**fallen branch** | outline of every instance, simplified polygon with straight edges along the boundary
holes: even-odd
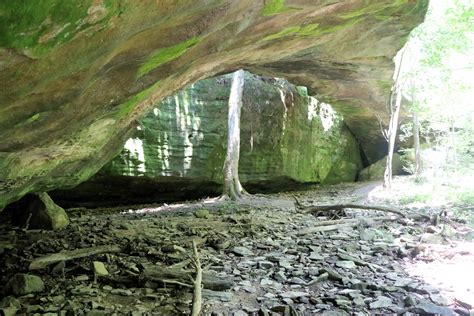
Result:
[[[195,241],[193,241],[193,249],[194,257],[192,260],[192,262],[196,272],[196,275],[194,281],[194,289],[192,307],[191,316],[197,316],[200,314],[202,305],[202,280],[203,276],[202,273],[202,269],[200,260],[199,255]]]
[[[296,197],[297,196],[293,195],[292,196],[295,201],[295,208],[298,209],[303,209],[305,208]]]
[[[392,213],[400,216],[404,218],[408,216],[399,210],[386,206],[378,206],[359,204],[337,204],[333,205],[325,205],[313,206],[302,209],[303,212],[309,213],[313,213],[322,211],[337,210],[343,210],[348,208],[355,209],[373,210],[378,211]]]
[[[36,270],[43,269],[49,266],[49,265],[63,261],[67,261],[75,259],[87,257],[99,254],[108,253],[117,253],[122,251],[121,247],[114,245],[109,245],[105,246],[100,246],[88,248],[77,249],[69,251],[62,251],[58,253],[48,255],[37,258],[32,261],[29,266],[29,270]]]
[[[319,222],[315,223],[313,227],[311,227],[298,231],[296,235],[305,235],[314,233],[319,232],[324,232],[337,230],[341,228],[358,226],[360,224],[366,223],[372,221],[391,221],[398,220],[397,218],[389,217],[370,217],[372,218],[354,219],[345,219],[326,221]]]

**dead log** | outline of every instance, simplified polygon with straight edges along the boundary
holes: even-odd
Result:
[[[29,266],[29,270],[36,270],[43,269],[53,264],[63,261],[67,261],[91,256],[99,254],[108,253],[117,253],[122,251],[121,247],[114,245],[109,245],[105,246],[100,246],[87,248],[77,249],[69,251],[62,251],[58,253],[43,256],[35,259],[31,262]]]
[[[372,210],[391,213],[398,215],[404,218],[408,216],[399,210],[386,206],[367,205],[361,204],[335,204],[333,205],[322,205],[307,207],[301,210],[302,212],[311,213],[333,210],[342,210],[350,208],[353,209],[357,209]]]

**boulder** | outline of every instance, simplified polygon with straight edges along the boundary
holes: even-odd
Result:
[[[5,287],[7,292],[15,295],[20,296],[32,293],[40,292],[44,290],[44,284],[41,278],[37,276],[28,274],[23,274],[19,273],[14,275],[7,283]]]
[[[7,316],[13,316],[17,314],[17,311],[19,311],[21,307],[21,303],[15,298],[11,296],[8,296],[3,298],[0,302],[0,315]]]
[[[69,219],[64,209],[54,203],[47,193],[41,193],[39,194],[29,194],[25,196],[19,201],[10,205],[8,209],[15,212],[13,219],[13,223],[22,227],[32,229],[43,229],[58,230],[66,227],[69,223]]]
[[[385,157],[372,164],[365,168],[360,171],[358,177],[358,181],[364,181],[383,180],[386,164],[387,157]],[[396,175],[407,174],[405,170],[402,161],[402,157],[398,153],[394,153],[392,163],[392,175]]]

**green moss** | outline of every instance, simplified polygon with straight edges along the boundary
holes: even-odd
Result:
[[[0,28],[2,31],[0,34],[0,45],[4,47],[9,47],[21,50],[30,49],[33,54],[41,55],[59,43],[65,41],[70,38],[81,29],[85,25],[80,25],[80,21],[87,16],[87,11],[93,0],[68,1],[54,0],[46,0],[36,1],[27,0],[23,1],[0,1]],[[39,40],[44,34],[54,34],[51,39],[39,44]],[[54,33],[56,28],[57,35]]]
[[[262,41],[268,41],[278,39],[286,36],[289,35],[297,33],[299,31],[300,27],[296,26],[292,26],[294,27],[290,27],[286,28],[279,32],[268,36],[263,39]]]
[[[377,84],[381,90],[387,93],[390,92],[390,91],[392,87],[392,82],[384,80],[379,80],[378,79]]]
[[[117,115],[118,118],[122,118],[127,116],[135,107],[136,105],[146,99],[153,91],[159,84],[159,81],[142,91],[136,94],[130,98],[125,102],[118,107],[119,109]]]
[[[187,50],[199,42],[199,37],[192,37],[186,41],[173,46],[168,47],[159,49],[153,53],[147,61],[139,68],[138,72],[138,76],[140,77],[148,73],[159,66],[177,58],[184,54]]]
[[[385,3],[376,2],[370,5],[363,7],[362,9],[339,15],[340,18],[345,19],[350,19],[362,17],[372,16],[374,19],[383,21],[400,15],[412,15],[417,12],[425,12],[427,4],[428,4],[427,0],[418,1],[400,0],[396,0],[388,5]]]
[[[267,36],[260,41],[269,41],[282,38],[288,36],[299,36],[304,37],[315,36],[319,36],[336,32],[340,31],[346,28],[351,27],[360,21],[362,19],[354,19],[345,23],[332,26],[322,27],[317,23],[310,24],[303,26],[296,26],[288,27],[277,33]]]
[[[286,7],[285,4],[285,0],[269,0],[265,5],[263,8],[261,15],[264,16],[269,16],[282,13],[284,12],[288,12],[297,10],[297,8],[290,7]]]
[[[27,119],[25,123],[27,123],[25,124],[31,123],[39,119],[40,118],[40,114],[38,113],[36,113],[36,114]]]

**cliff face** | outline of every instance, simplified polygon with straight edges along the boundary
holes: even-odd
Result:
[[[209,0],[149,0],[139,1],[85,0],[71,1],[49,0],[45,1],[3,1],[0,5],[0,135],[0,208],[29,192],[40,192],[75,186],[91,177],[118,153],[137,126],[138,119],[150,111],[156,103],[187,85],[207,77],[241,68],[257,73],[283,77],[297,84],[307,86],[311,94],[323,101],[329,101],[344,115],[347,126],[360,139],[363,151],[371,162],[381,157],[384,141],[379,135],[378,117],[385,123],[387,118],[385,110],[393,69],[392,59],[412,29],[422,21],[428,4],[428,0],[326,1],[302,0],[235,1]]]
[[[228,97],[230,93],[231,76],[227,75],[200,81],[155,105],[149,113],[141,119],[132,137],[127,140],[123,151],[109,163],[91,180],[71,191],[57,192],[54,199],[93,203],[137,203],[145,201],[165,201],[203,194],[220,194],[222,179],[222,169],[226,153]],[[239,172],[242,182],[248,190],[272,191],[308,183],[331,183],[354,180],[362,165],[359,146],[339,115],[327,104],[322,103],[307,95],[306,88],[293,86],[285,80],[265,78],[246,73],[245,80],[241,122],[241,148]],[[100,199],[94,196],[101,191]],[[176,192],[180,192],[179,196],[174,196]]]

